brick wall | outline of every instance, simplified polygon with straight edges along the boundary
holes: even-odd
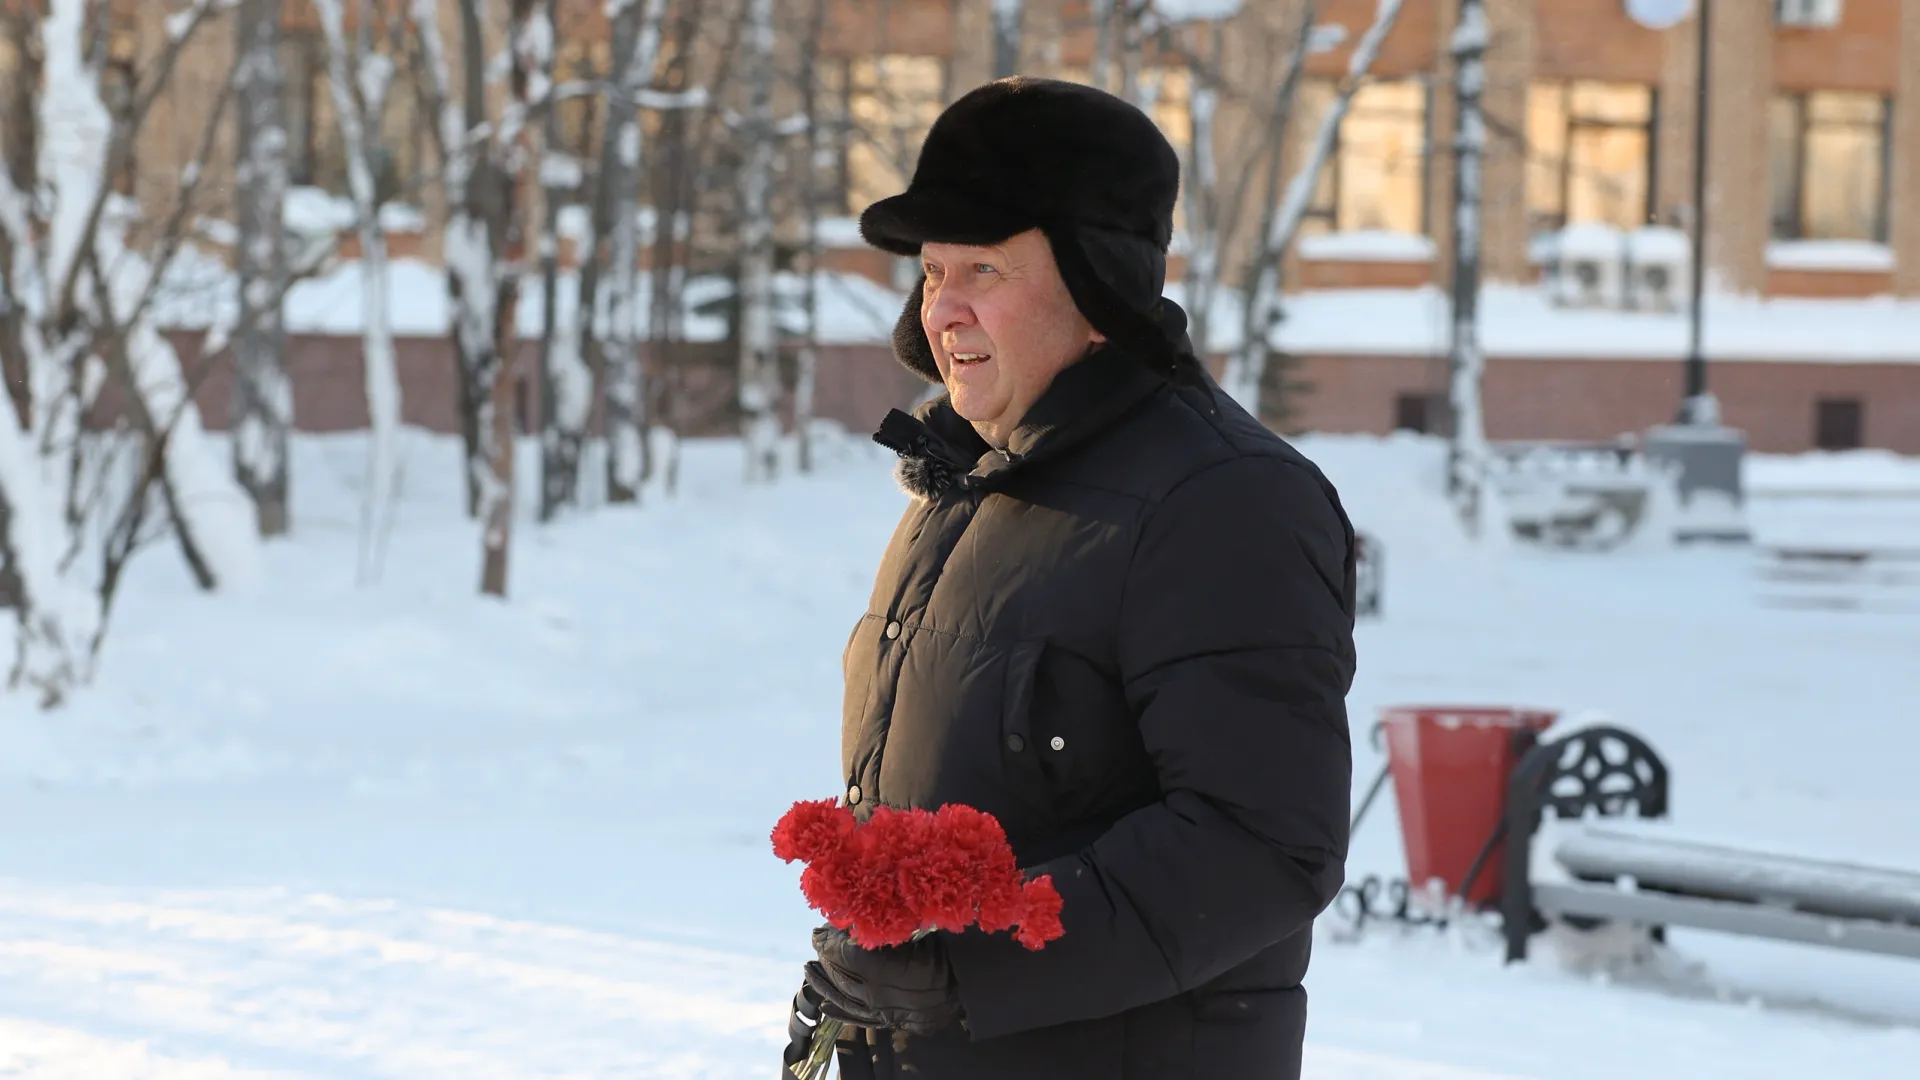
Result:
[[[1503,357],[1489,359],[1483,387],[1488,435],[1496,440],[1541,439],[1604,440],[1671,420],[1682,392],[1682,362],[1674,359],[1539,359]],[[1920,454],[1920,363],[1714,362],[1709,379],[1729,423],[1746,431],[1753,449],[1793,454],[1813,449],[1815,404],[1823,397],[1858,398],[1863,403],[1865,444],[1905,454]],[[1444,359],[1418,356],[1312,356],[1299,359],[1298,377],[1308,388],[1296,405],[1297,430],[1385,434],[1393,429],[1398,395],[1427,395],[1443,383]],[[889,409],[908,407],[930,387],[897,363],[886,345],[825,346],[818,359],[815,413],[857,433],[872,430]],[[367,422],[358,339],[295,334],[289,341],[289,369],[294,385],[296,426],[307,433],[363,429]],[[686,436],[723,435],[737,430],[733,409],[733,353],[725,343],[681,346],[676,360],[651,376],[656,412]],[[395,343],[405,423],[444,434],[458,431],[452,358],[445,340],[404,338]],[[225,429],[232,383],[224,355],[203,368],[197,363],[198,335],[176,334],[174,341],[189,369],[205,371],[194,396],[209,429]],[[533,342],[520,349],[518,373],[524,382],[515,410],[536,423],[540,404]],[[95,419],[112,417],[117,397],[109,385]]]
[[[1680,360],[1495,358],[1488,361],[1483,388],[1488,437],[1498,440],[1545,439],[1605,440],[1672,420],[1684,386]],[[1920,364],[1837,364],[1782,362],[1725,362],[1712,365],[1710,379],[1728,423],[1745,431],[1752,449],[1772,453],[1798,453],[1813,449],[1816,402],[1823,397],[1857,397],[1863,404],[1865,444],[1905,454],[1920,454]],[[1305,430],[1385,434],[1394,427],[1396,395],[1427,393],[1436,385],[1437,361],[1419,357],[1340,356],[1303,358],[1298,375],[1313,388],[1298,404],[1298,426]]]
[[[1894,291],[1903,296],[1920,297],[1920,0],[1900,0],[1897,97],[1893,107],[1894,145],[1890,191],[1895,193],[1891,207],[1890,236],[1896,259]]]

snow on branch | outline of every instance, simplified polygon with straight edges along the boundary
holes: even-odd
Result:
[[[1372,66],[1386,38],[1395,24],[1404,0],[1380,0],[1374,20],[1350,55],[1347,73],[1334,100],[1321,120],[1305,162],[1290,182],[1267,244],[1272,251],[1283,251],[1290,244],[1306,212],[1319,177],[1332,151],[1341,124],[1362,81]]]

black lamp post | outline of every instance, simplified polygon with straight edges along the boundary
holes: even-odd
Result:
[[[1692,187],[1689,345],[1685,365],[1685,393],[1679,415],[1680,422],[1691,424],[1718,422],[1708,394],[1706,363],[1703,338],[1706,259],[1708,134],[1710,95],[1710,58],[1709,35],[1712,0],[1697,0],[1697,24],[1696,89]]]

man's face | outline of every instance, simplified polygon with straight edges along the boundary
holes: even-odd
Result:
[[[1060,371],[1082,358],[1093,344],[1105,341],[1078,310],[1063,282],[1044,233],[1032,229],[991,247],[938,243],[923,244],[922,259],[927,284],[920,318],[956,413],[968,420],[991,445],[1004,447],[1008,436]]]

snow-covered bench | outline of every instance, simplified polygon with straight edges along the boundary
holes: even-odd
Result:
[[[1569,880],[1548,880],[1533,869],[1533,839],[1546,812],[1565,820],[1633,814],[1644,819],[1665,817],[1668,797],[1666,766],[1643,740],[1619,729],[1599,726],[1532,747],[1511,776],[1508,793],[1503,913],[1510,961],[1525,959],[1529,939],[1551,917],[1582,925],[1610,921],[1655,927],[1680,926],[1920,959],[1920,873],[1785,856],[1697,842],[1651,829],[1584,824],[1560,830],[1550,856]]]
[[[1888,608],[1908,611],[1920,606],[1920,547],[1847,543],[1771,544],[1760,548],[1757,574],[1762,583],[1762,600],[1772,606],[1826,609]]]
[[[1622,543],[1641,525],[1648,509],[1654,477],[1634,440],[1624,438],[1606,442],[1549,441],[1498,442],[1489,447],[1493,457],[1492,479],[1500,491],[1516,535],[1524,539],[1560,547],[1603,549]]]
[[[1920,874],[1787,856],[1587,827],[1560,840],[1552,852],[1556,862],[1578,881],[1533,884],[1533,906],[1544,915],[1596,918],[1656,926],[1683,926],[1920,959]]]

